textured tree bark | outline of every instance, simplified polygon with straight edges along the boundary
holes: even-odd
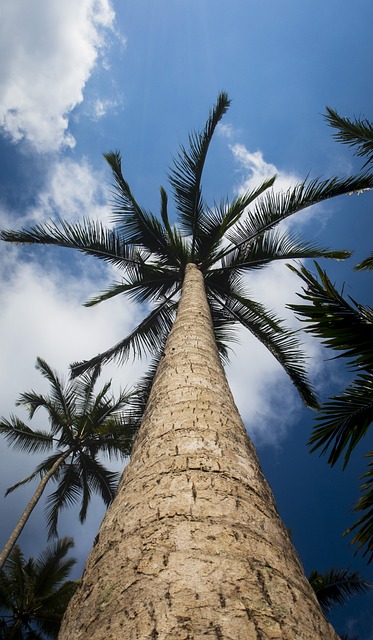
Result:
[[[59,640],[136,640],[180,640],[195,639],[230,640],[337,640],[337,636],[324,617],[283,524],[278,515],[272,493],[262,474],[257,457],[235,405],[217,352],[202,275],[194,264],[187,267],[179,310],[157,373],[131,459],[123,475],[117,495],[105,517],[86,565],[81,586],[70,604],[59,634]]]
[[[70,455],[71,451],[69,449],[59,457],[48,472],[43,476],[35,492],[23,512],[11,534],[0,555],[0,571],[10,554],[21,533],[31,514],[40,499],[49,480],[55,473],[64,460]]]

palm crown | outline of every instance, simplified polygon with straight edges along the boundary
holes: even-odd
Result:
[[[122,293],[141,303],[150,303],[150,311],[128,336],[106,351],[87,361],[73,365],[74,375],[115,358],[124,361],[132,354],[141,355],[146,351],[159,355],[174,318],[186,264],[190,262],[196,263],[203,274],[218,347],[222,358],[227,358],[227,339],[231,337],[235,325],[241,324],[263,343],[283,366],[307,404],[316,407],[316,399],[306,377],[303,358],[295,332],[288,330],[274,314],[252,298],[246,284],[245,275],[274,261],[315,257],[346,258],[349,252],[333,251],[302,241],[293,235],[278,230],[279,223],[297,212],[335,196],[373,187],[373,178],[368,176],[353,177],[342,180],[336,179],[304,181],[282,194],[273,190],[274,176],[252,190],[229,201],[224,200],[210,208],[203,199],[201,183],[204,164],[209,146],[217,125],[229,107],[230,101],[225,93],[221,92],[202,132],[193,132],[189,137],[189,150],[182,146],[173,164],[169,177],[177,212],[178,227],[170,222],[167,193],[162,187],[160,193],[160,218],[142,208],[137,202],[122,174],[120,153],[112,152],[105,155],[114,176],[114,228],[106,229],[101,223],[85,220],[81,223],[53,222],[18,231],[3,231],[1,236],[4,240],[23,243],[49,244],[76,249],[105,261],[122,270],[122,280],[113,284],[109,289],[86,303],[88,307]]]
[[[82,523],[85,519],[92,492],[99,493],[106,505],[110,504],[115,494],[119,477],[119,473],[108,470],[100,459],[100,455],[123,457],[129,454],[134,433],[137,427],[136,421],[131,422],[123,409],[130,397],[124,391],[115,399],[108,393],[111,383],[107,382],[98,393],[94,393],[95,386],[99,373],[98,368],[72,381],[65,383],[51,367],[39,357],[36,366],[50,384],[50,395],[37,394],[33,391],[22,393],[17,404],[26,407],[31,419],[39,408],[45,409],[48,415],[50,426],[50,431],[34,429],[15,416],[0,420],[0,431],[11,445],[27,453],[41,453],[47,451],[54,452],[40,463],[32,474],[8,489],[7,493],[39,476],[48,478],[52,470],[51,480],[57,481],[57,489],[47,498],[47,518],[50,535],[56,535],[59,512],[62,508],[77,503],[81,498],[81,506],[79,516]]]
[[[16,545],[0,573],[0,628],[1,638],[17,640],[40,640],[57,637],[62,618],[68,604],[78,585],[77,581],[67,580],[70,572],[77,560],[65,557],[74,544],[72,538],[63,538],[48,548],[36,559],[30,558],[26,561],[20,548]]]

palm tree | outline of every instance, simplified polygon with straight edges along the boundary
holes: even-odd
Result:
[[[76,560],[71,558],[66,560],[67,553],[74,545],[72,538],[64,538],[57,541],[43,552],[37,560],[30,558],[26,561],[18,545],[14,547],[3,568],[0,572],[0,632],[2,640],[44,640],[57,637],[63,615],[69,602],[78,585],[77,581],[66,580]]]
[[[33,429],[15,416],[0,421],[0,431],[11,445],[25,453],[41,453],[49,450],[54,452],[40,463],[33,473],[8,489],[8,493],[40,475],[41,479],[35,492],[26,507],[0,555],[0,570],[4,564],[33,510],[40,499],[48,482],[52,480],[58,483],[57,489],[49,495],[47,502],[47,518],[49,535],[57,535],[58,515],[62,508],[77,503],[81,497],[80,521],[84,522],[93,490],[99,494],[107,506],[111,503],[115,494],[119,474],[108,470],[99,459],[99,454],[106,454],[109,458],[129,455],[135,427],[124,414],[123,407],[128,401],[128,394],[121,392],[117,400],[108,394],[112,383],[108,381],[95,396],[94,389],[99,373],[98,368],[66,384],[44,360],[38,357],[36,367],[49,382],[51,390],[49,395],[41,395],[32,391],[21,394],[17,404],[26,408],[31,419],[40,407],[46,410],[50,424],[50,432]]]
[[[72,600],[60,632],[60,638],[189,638],[196,637],[248,639],[291,638],[335,640],[336,636],[321,611],[284,526],[279,517],[272,494],[262,474],[257,457],[233,400],[221,363],[227,356],[226,342],[236,325],[242,324],[267,347],[280,362],[307,404],[317,406],[316,398],[307,380],[297,336],[248,294],[245,275],[277,260],[311,257],[347,257],[347,252],[333,252],[276,230],[280,222],[295,213],[328,198],[373,186],[373,177],[305,181],[283,194],[273,191],[274,178],[230,202],[224,200],[210,209],[203,200],[201,186],[203,167],[214,130],[230,104],[226,94],[221,93],[203,131],[189,135],[189,150],[182,146],[170,174],[180,228],[169,221],[167,192],[161,187],[161,213],[159,218],[139,206],[122,174],[120,153],[106,154],[115,180],[115,228],[109,230],[94,222],[37,225],[29,230],[1,232],[3,239],[14,242],[55,245],[73,248],[120,267],[124,278],[87,304],[94,304],[122,293],[151,306],[148,315],[127,337],[103,353],[74,367],[75,374],[115,358],[122,361],[148,350],[159,358],[159,365],[130,460],[87,563],[81,588]]]

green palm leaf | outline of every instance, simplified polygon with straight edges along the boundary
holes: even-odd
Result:
[[[79,375],[88,368],[104,364],[114,359],[123,362],[127,360],[132,352],[134,356],[143,356],[148,352],[154,355],[158,353],[161,346],[164,342],[165,337],[171,328],[175,315],[176,303],[166,299],[150,312],[144,320],[123,340],[119,342],[111,348],[89,360],[77,363],[73,363],[71,366],[73,376]]]
[[[81,496],[81,484],[78,466],[73,463],[63,465],[60,469],[58,476],[58,486],[56,490],[49,495],[46,501],[46,515],[48,531],[48,537],[58,536],[57,528],[59,513],[64,508],[73,506],[78,503]]]
[[[354,525],[345,532],[345,535],[355,531],[354,537],[350,543],[356,544],[359,550],[365,548],[363,555],[368,557],[368,562],[373,561],[373,451],[372,451],[364,457],[371,461],[368,464],[368,471],[360,478],[364,481],[360,488],[362,494],[354,507],[354,511],[358,513],[364,512]]]
[[[280,363],[292,381],[306,405],[315,408],[319,407],[314,391],[308,382],[305,367],[305,357],[302,352],[299,338],[297,332],[286,329],[281,322],[271,314],[263,310],[260,316],[252,310],[255,303],[234,298],[226,301],[224,309],[229,319],[238,323],[247,328],[272,354]],[[274,328],[274,324],[279,326],[281,328]]]
[[[367,258],[357,265],[355,267],[356,270],[372,270],[373,268],[373,251],[369,256],[368,258]]]
[[[350,298],[350,302],[339,293],[333,285],[325,272],[315,263],[319,280],[303,266],[299,269],[289,266],[303,281],[307,287],[298,296],[310,304],[288,306],[300,317],[301,321],[308,323],[304,330],[322,339],[323,344],[329,348],[342,352],[339,357],[345,357],[350,360],[350,364],[353,369],[363,368],[367,370],[373,369],[373,310],[368,307],[364,307],[356,303]]]
[[[274,184],[275,176],[263,182],[259,187],[258,187],[234,199],[231,203],[227,200],[223,201],[212,209],[208,208],[203,212],[200,223],[201,231],[197,239],[198,253],[198,259],[201,263],[203,271],[220,257],[218,250],[228,230],[239,221],[242,216],[249,205],[266,190]]]
[[[300,211],[334,197],[373,188],[373,175],[364,175],[355,177],[350,177],[342,180],[335,177],[327,180],[314,179],[308,182],[306,180],[285,192],[268,191],[263,195],[245,220],[238,223],[234,229],[226,236],[235,248],[248,244],[264,232],[272,229],[280,222]],[[229,248],[225,253],[229,252]]]
[[[342,117],[334,110],[327,107],[326,119],[330,126],[338,130],[333,136],[337,141],[355,148],[358,156],[367,158],[364,166],[373,163],[373,124],[369,121],[365,119],[356,119],[352,120],[346,117]]]
[[[189,152],[182,145],[178,157],[174,161],[174,165],[168,178],[175,194],[175,203],[180,215],[179,217],[181,226],[192,238],[191,259],[193,260],[195,255],[197,239],[201,230],[201,223],[204,207],[201,189],[201,179],[208,149],[217,125],[229,107],[230,102],[226,93],[221,92],[214,107],[211,111],[205,127],[203,131],[190,134],[189,139]]]
[[[89,255],[105,261],[131,274],[135,275],[148,255],[148,252],[123,243],[120,235],[111,229],[105,229],[100,222],[85,220],[81,223],[71,224],[60,219],[59,225],[53,222],[32,227],[28,230],[21,230],[17,232],[2,230],[0,236],[4,240],[17,243],[30,244],[52,245],[66,248],[75,249]]]
[[[22,452],[31,453],[43,452],[49,450],[53,447],[53,437],[48,432],[40,430],[33,430],[16,416],[10,416],[9,420],[3,418],[0,422],[0,432],[5,438],[9,444],[9,445]]]
[[[315,570],[310,573],[309,581],[315,592],[317,598],[325,615],[336,605],[345,605],[351,596],[365,593],[373,586],[363,579],[358,571],[352,572],[346,569],[332,569],[324,573],[320,573]]]
[[[335,464],[342,454],[344,458],[343,469],[348,463],[352,452],[360,441],[366,434],[373,421],[373,379],[371,375],[361,374],[339,395],[333,396],[323,404],[319,413],[316,417],[317,424],[309,441],[311,448],[311,452],[321,448],[321,454],[329,453],[328,461],[331,465]]]
[[[30,557],[26,562],[20,548],[16,545],[0,573],[0,623],[1,637],[15,640],[24,638],[33,639],[57,638],[58,633],[62,618],[69,602],[79,583],[66,579],[77,560],[65,557],[73,546],[73,540],[69,538],[64,538],[45,550],[36,561]]]

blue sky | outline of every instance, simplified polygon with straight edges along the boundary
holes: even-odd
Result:
[[[370,0],[230,0],[128,0],[81,0],[78,9],[75,0],[4,0],[0,40],[0,143],[1,155],[0,228],[14,228],[60,216],[72,221],[88,216],[110,222],[110,177],[101,153],[119,147],[124,157],[124,172],[139,202],[156,212],[160,185],[167,186],[167,170],[179,144],[187,141],[187,132],[202,126],[219,91],[226,90],[233,102],[212,145],[203,184],[210,203],[277,172],[279,189],[308,176],[344,176],[361,168],[350,150],[334,142],[323,116],[328,105],[343,115],[373,118],[373,91],[371,79],[373,5]],[[313,413],[304,410],[289,382],[270,356],[243,333],[240,345],[234,345],[228,376],[243,419],[259,450],[260,459],[306,569],[328,570],[329,566],[359,568],[373,583],[373,569],[354,554],[342,532],[353,522],[352,505],[359,495],[357,477],[365,471],[362,456],[370,444],[359,447],[348,470],[329,469],[324,459],[309,455],[306,444],[312,426]],[[0,326],[2,339],[0,373],[0,414],[9,416],[19,393],[29,389],[44,390],[43,382],[33,367],[38,354],[66,376],[69,363],[95,354],[121,338],[137,321],[142,310],[116,299],[89,310],[82,307],[84,301],[105,287],[115,273],[87,259],[63,251],[19,248],[0,245]],[[303,236],[329,246],[354,250],[351,261],[325,264],[333,280],[362,302],[371,303],[371,275],[352,273],[352,267],[372,250],[372,194],[337,199],[298,216],[292,224]],[[282,264],[256,275],[251,284],[258,298],[295,324],[285,305],[295,301],[301,284]],[[305,336],[305,349],[310,357],[310,373],[322,397],[339,390],[347,380],[345,368],[329,361],[318,343]],[[373,639],[372,595],[357,598],[333,617],[338,632],[358,635],[361,640]],[[81,568],[104,511],[96,501],[84,528],[80,527],[73,512],[62,513],[60,534],[74,535]],[[0,493],[34,468],[38,460],[18,456],[0,443]],[[1,501],[1,540],[5,540],[32,490],[30,486]],[[42,506],[28,524],[21,541],[26,554],[37,554],[46,543]],[[133,363],[123,368],[111,367],[102,378],[112,376],[117,389],[139,376],[144,364]]]

